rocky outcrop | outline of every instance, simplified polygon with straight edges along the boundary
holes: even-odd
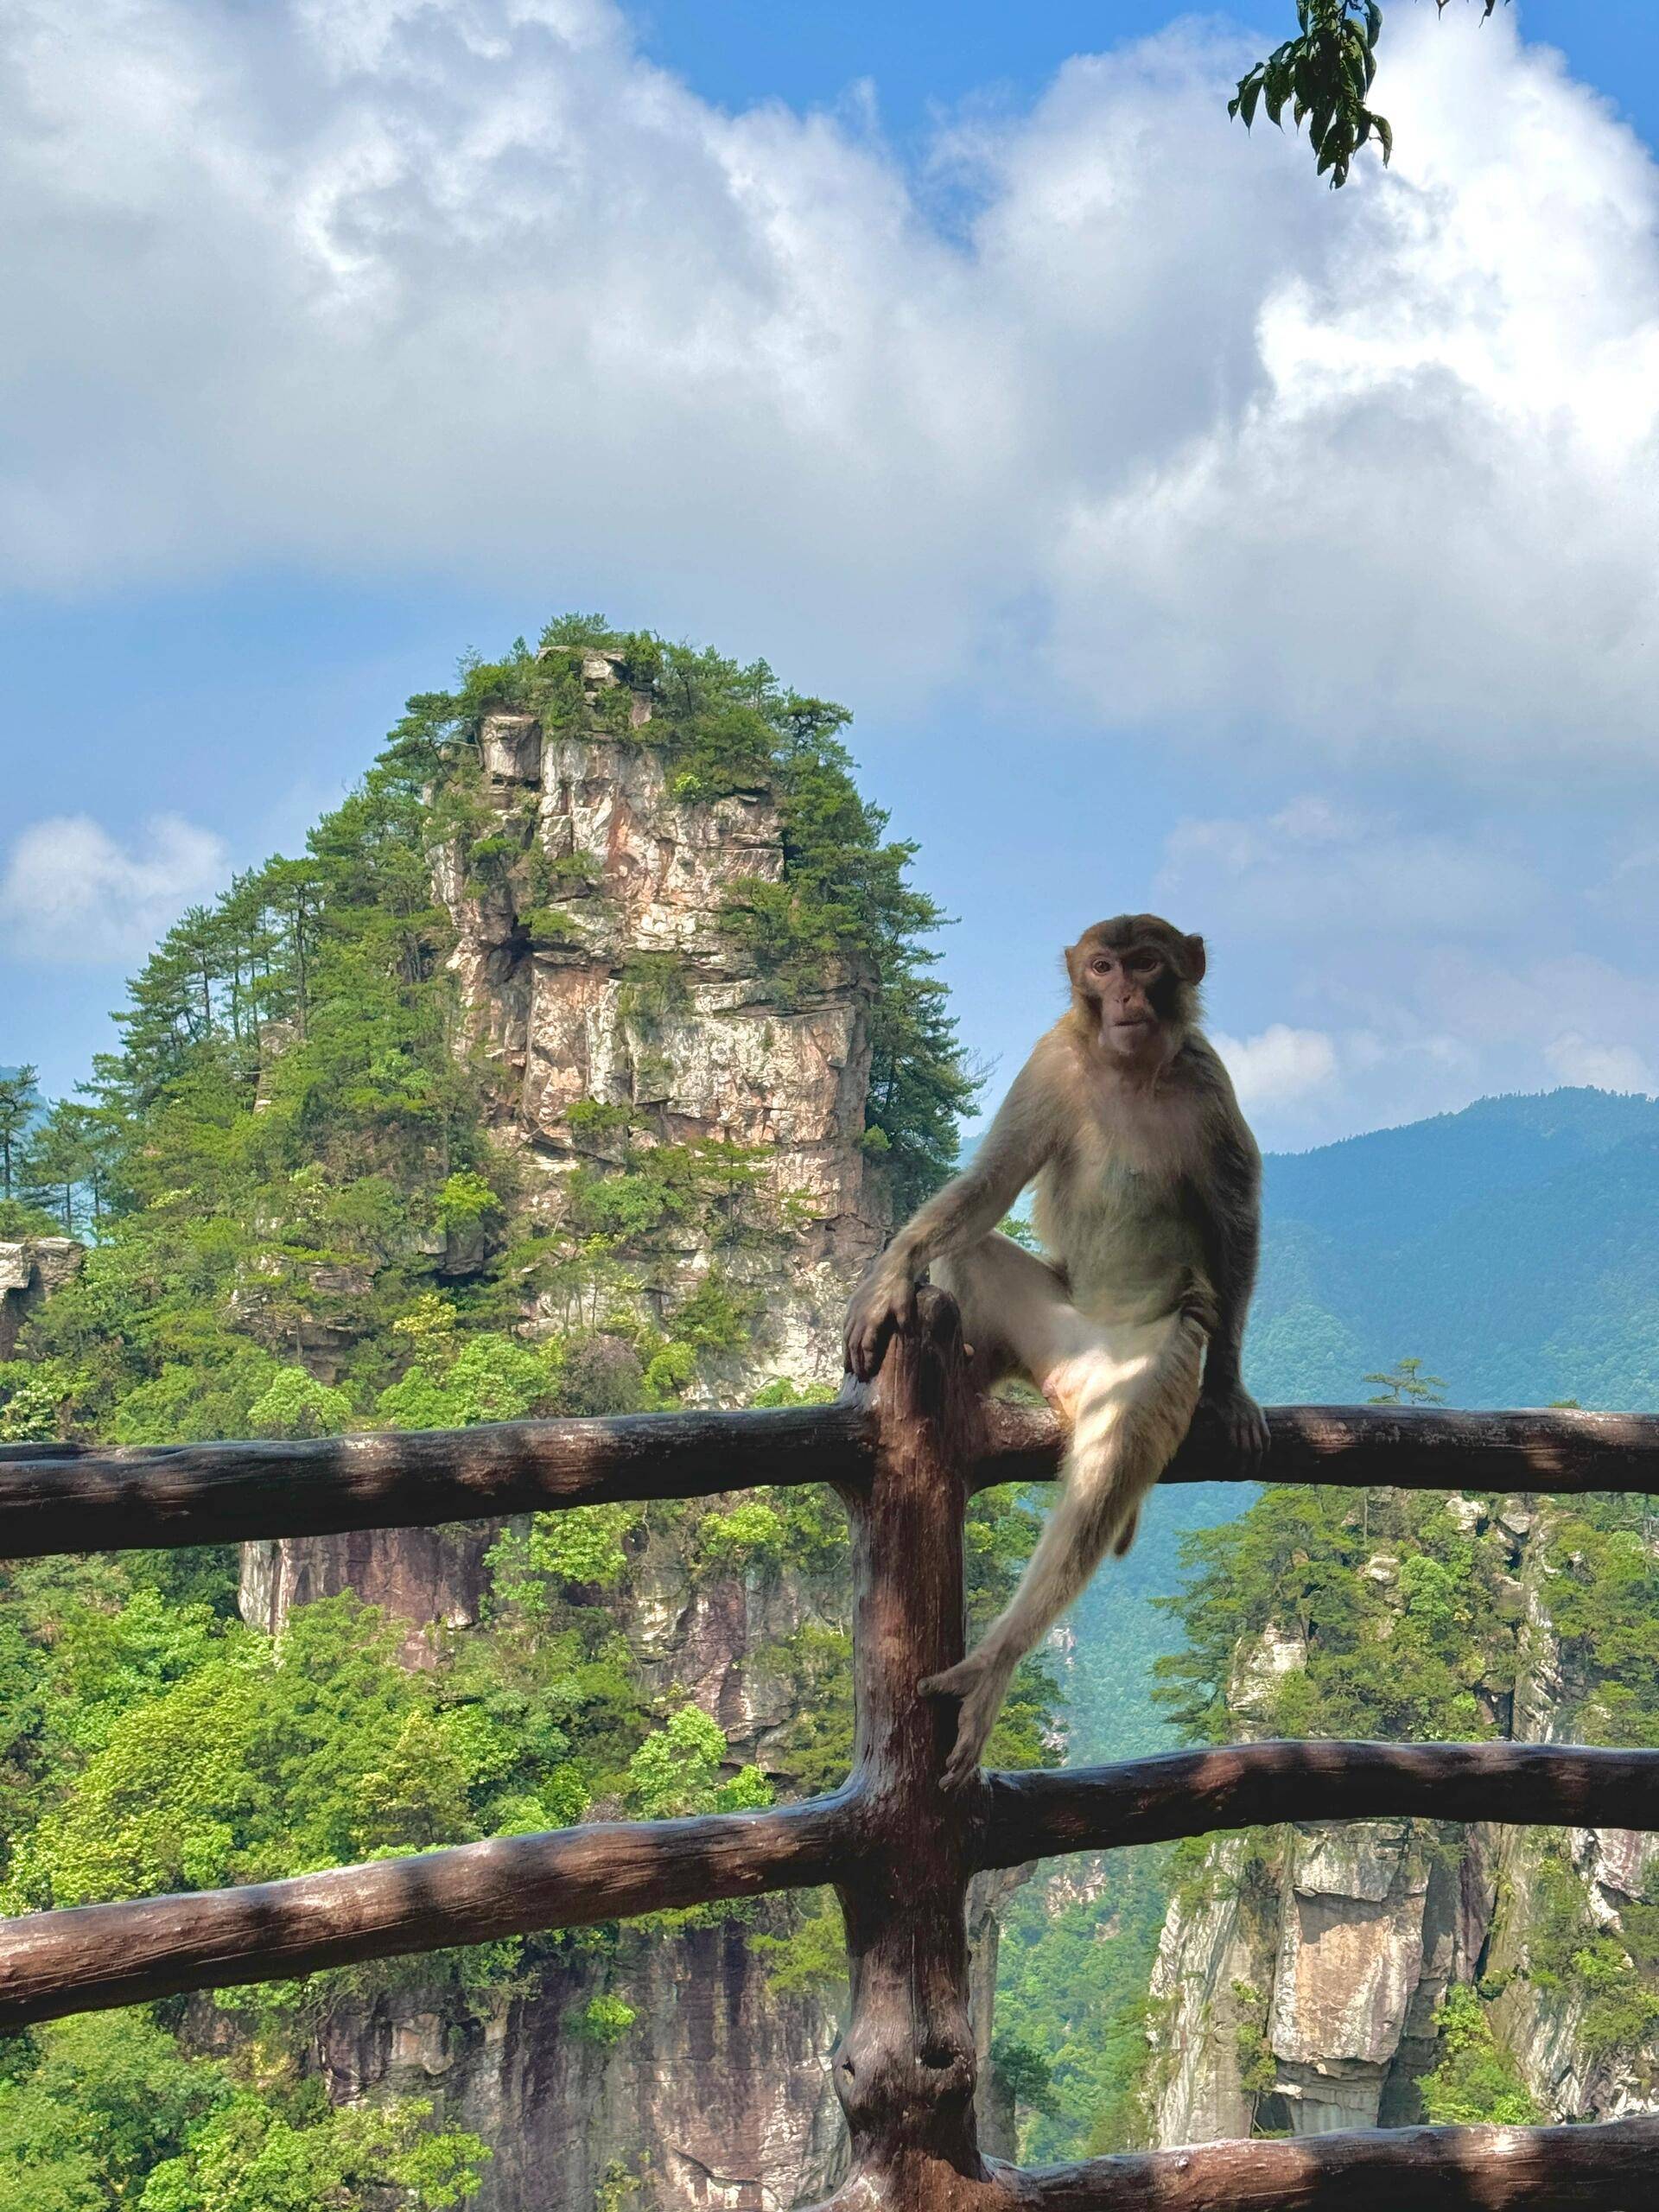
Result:
[[[764,788],[709,802],[678,790],[671,752],[649,741],[649,699],[581,730],[546,734],[531,716],[502,710],[484,718],[479,741],[493,831],[445,849],[436,866],[469,1035],[493,1069],[497,1138],[521,1163],[512,1234],[558,1224],[574,1173],[614,1159],[616,1116],[571,1114],[582,1102],[626,1111],[632,1143],[725,1141],[753,1153],[770,1223],[721,1254],[725,1272],[763,1293],[753,1341],[705,1390],[739,1400],[772,1375],[806,1382],[838,1377],[840,1319],[849,1281],[880,1243],[887,1215],[879,1173],[861,1147],[870,1053],[864,980],[835,963],[783,1007],[756,971],[727,912],[745,880],[777,883],[785,869],[780,810]],[[340,2004],[318,2035],[316,2058],[336,2098],[391,2088],[432,2097],[444,2121],[475,2130],[493,2147],[477,2212],[581,2212],[624,2201],[637,2212],[769,2211],[825,2193],[839,2175],[844,2138],[826,2062],[836,2030],[832,2002],[773,1989],[752,1937],[786,1929],[790,1907],[772,1900],[709,1922],[545,1945],[525,1977],[480,2012],[413,1967],[375,1999]],[[821,1604],[800,1577],[690,1562],[671,1531],[651,1532],[613,1605],[652,1695],[695,1700],[721,1725],[734,1762],[772,1767],[799,1714],[803,1688],[775,1656]],[[243,1612],[274,1631],[294,1605],[350,1588],[406,1623],[410,1663],[431,1663],[436,1643],[479,1622],[493,1526],[255,1544],[244,1551]],[[632,1268],[625,1291],[657,1313],[693,1288],[709,1266],[708,1237],[690,1230]],[[321,1282],[305,1363],[327,1380],[349,1344],[351,1284]],[[622,1998],[633,2023],[613,2039],[591,2031],[588,2008],[600,1994]],[[988,1909],[976,1921],[986,2041],[995,1922]],[[620,663],[593,653],[583,671],[591,696],[616,695]],[[450,1240],[430,1257],[439,1277],[465,1277],[470,1253]],[[544,1300],[522,1313],[525,1331],[567,1325],[569,1316]]]
[[[29,1318],[79,1270],[85,1250],[79,1242],[67,1236],[43,1236],[0,1243],[0,1361],[12,1358],[20,1332]]]
[[[1416,2084],[1439,2055],[1435,2015],[1451,1986],[1477,1982],[1491,1996],[1493,2027],[1543,2113],[1573,2122],[1659,2109],[1659,2084],[1646,2063],[1599,2052],[1586,2034],[1586,1999],[1554,1977],[1529,1972],[1553,1842],[1546,1831],[1400,1821],[1299,1827],[1219,1840],[1169,1908],[1154,1974],[1146,2102],[1148,2139],[1164,2146],[1271,2130],[1312,2135],[1344,2127],[1402,2124],[1421,2116]],[[1511,1500],[1498,1509],[1494,1527],[1509,1548],[1515,1625],[1514,1673],[1481,1685],[1480,1694],[1494,1723],[1522,1741],[1562,1739],[1587,1688],[1569,1679],[1548,1618],[1547,1531],[1535,1512]],[[1569,1856],[1589,1923],[1617,1932],[1630,1906],[1659,1903],[1659,1842],[1619,1831],[1575,1831]],[[1271,1628],[1236,1655],[1228,1692],[1242,1738],[1265,1732],[1274,1688],[1306,1659],[1299,1637]],[[1474,1501],[1452,1502],[1468,1534],[1487,1526],[1487,1510]],[[1372,1562],[1384,1587],[1395,1562]]]
[[[836,1324],[849,1281],[880,1245],[888,1213],[879,1172],[861,1147],[870,1063],[865,981],[843,963],[826,961],[821,978],[781,1006],[732,926],[730,909],[747,883],[777,884],[785,871],[783,823],[774,794],[762,788],[710,801],[681,791],[671,753],[634,734],[543,733],[531,716],[505,712],[485,717],[480,738],[499,848],[482,872],[453,849],[440,859],[439,888],[456,928],[454,967],[478,1039],[498,1067],[503,1130],[521,1145],[543,1184],[525,1202],[531,1218],[558,1217],[561,1176],[606,1149],[569,1116],[581,1101],[629,1109],[658,1141],[719,1140],[760,1151],[772,1201],[788,1230],[782,1248],[760,1255],[734,1254],[729,1265],[768,1286],[767,1314],[745,1378],[833,1381],[840,1372]],[[671,1280],[644,1286],[654,1295],[690,1287],[708,1263],[707,1241],[697,1237],[671,1255]],[[594,691],[618,683],[616,662],[591,654],[586,674]],[[644,697],[632,709],[636,730],[648,718]]]
[[[1590,1999],[1583,1987],[1563,1987],[1531,1972],[1535,1934],[1542,1923],[1553,1839],[1529,1829],[1497,1831],[1493,1846],[1507,1906],[1494,1931],[1485,1967],[1487,1980],[1498,1993],[1493,2011],[1504,2040],[1540,2107],[1565,2120],[1598,2120],[1659,2109],[1659,2080],[1653,2060],[1633,2067],[1627,2055],[1599,2050],[1589,2029]],[[1535,1546],[1521,1577],[1522,1665],[1514,1704],[1514,1732],[1519,1741],[1568,1741],[1563,1715],[1593,1704],[1589,1685],[1574,1679],[1548,1613],[1548,1570]],[[1591,1926],[1619,1936],[1629,1908],[1659,1904],[1659,1838],[1622,1830],[1574,1829],[1567,1834],[1567,1853]],[[1530,1519],[1520,1535],[1531,1535]]]
[[[318,2050],[331,2095],[340,2101],[371,2092],[418,2095],[435,2102],[447,2123],[473,2129],[493,2148],[476,2206],[588,2209],[612,2202],[719,2209],[717,2212],[773,2212],[815,2196],[841,2171],[841,2121],[827,2067],[834,2020],[810,1999],[776,1997],[754,1970],[749,1939],[779,1914],[772,1906],[753,1921],[684,1929],[670,1940],[655,1929],[624,1932],[616,1945],[572,1945],[540,1961],[528,1984],[484,2012],[458,2012],[417,1986],[396,1989],[368,2007],[340,2011],[325,2026]],[[595,2037],[588,2024],[595,1997],[620,1993],[635,2018],[614,2044]]]

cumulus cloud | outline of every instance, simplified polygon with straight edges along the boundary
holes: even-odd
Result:
[[[13,842],[0,874],[0,921],[10,951],[25,958],[63,964],[91,964],[141,957],[189,904],[223,887],[227,851],[219,837],[174,815],[159,816],[146,823],[130,847],[123,847],[96,820],[80,814],[45,819],[26,828]]]
[[[1597,881],[1578,887],[1552,879],[1549,825],[1535,825],[1529,842],[1507,820],[1489,817],[1465,829],[1422,828],[1394,814],[1305,791],[1262,816],[1188,817],[1171,830],[1154,884],[1159,902],[1212,935],[1211,981],[1237,1037],[1220,1046],[1266,1143],[1297,1144],[1459,1107],[1481,1093],[1576,1084],[1651,1091],[1659,1064],[1659,984],[1633,968],[1615,931],[1610,956],[1582,945],[1601,896]],[[1269,1017],[1280,1006],[1313,1018],[1304,1026]],[[1244,1028],[1236,1018],[1241,1003],[1257,1023]]]
[[[904,167],[861,113],[723,112],[643,59],[608,0],[16,0],[0,29],[7,315],[0,336],[0,401],[32,434],[0,468],[0,577],[67,591],[268,560],[546,579],[550,598],[618,597],[708,631],[799,652],[876,683],[1020,682],[1039,650],[1103,728],[1150,722],[1335,756],[1425,747],[1504,776],[1561,753],[1643,759],[1659,652],[1651,547],[1659,522],[1659,182],[1638,142],[1515,26],[1403,11],[1390,25],[1389,103],[1401,150],[1335,199],[1313,188],[1304,148],[1227,124],[1221,102],[1249,48],[1190,22],[1137,48],[1071,63],[1027,113],[944,135],[929,173]]]
[[[1616,1091],[1654,1095],[1656,1085],[1653,1071],[1641,1053],[1627,1046],[1600,1043],[1570,1031],[1550,1041],[1544,1055],[1553,1072],[1567,1085],[1585,1085]]]
[[[1212,1040],[1233,1080],[1239,1099],[1247,1112],[1304,1105],[1311,1095],[1328,1090],[1337,1078],[1337,1052],[1331,1038],[1320,1031],[1294,1028],[1279,1022],[1250,1039],[1235,1039],[1218,1033]]]

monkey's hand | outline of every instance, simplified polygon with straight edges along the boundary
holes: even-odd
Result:
[[[1237,1380],[1229,1380],[1212,1384],[1206,1379],[1199,1402],[1198,1419],[1216,1435],[1236,1465],[1248,1474],[1255,1471],[1264,1459],[1269,1442],[1266,1421],[1259,1405]]]
[[[915,1316],[917,1285],[906,1272],[896,1272],[878,1263],[858,1285],[849,1303],[845,1330],[845,1358],[848,1370],[861,1381],[871,1381],[879,1372],[889,1338],[897,1331],[909,1327]]]

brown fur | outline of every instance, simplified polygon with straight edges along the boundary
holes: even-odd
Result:
[[[891,1331],[909,1320],[916,1285],[927,1272],[957,1297],[980,1376],[1025,1371],[1072,1424],[1060,1495],[1010,1604],[964,1662],[922,1687],[961,1699],[957,1739],[945,1779],[957,1787],[973,1774],[1015,1666],[1080,1592],[1108,1549],[1122,1554],[1132,1541],[1142,1498],[1179,1446],[1202,1399],[1235,1453],[1254,1465],[1265,1447],[1265,1427],[1238,1375],[1258,1241],[1259,1157],[1224,1070],[1199,1028],[1205,944],[1158,917],[1135,914],[1095,925],[1065,954],[1072,1003],[1031,1053],[969,1166],[916,1213],[860,1284],[847,1317],[847,1363],[861,1377],[877,1372]],[[1035,1221],[1048,1257],[1040,1260],[993,1232],[1021,1192],[1036,1181]]]

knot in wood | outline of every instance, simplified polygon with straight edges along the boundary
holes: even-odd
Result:
[[[959,2159],[972,2141],[971,2115],[977,2080],[977,2057],[967,2006],[938,2000],[923,2018],[904,2000],[906,1993],[895,1985],[850,2024],[836,2052],[833,2070],[836,2091],[855,2142],[880,2164],[891,2163],[906,2151],[925,2150]]]

